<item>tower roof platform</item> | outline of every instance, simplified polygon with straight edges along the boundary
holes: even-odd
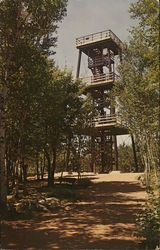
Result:
[[[121,40],[110,30],[106,30],[101,32],[95,33],[77,38],[76,41],[76,45],[77,49],[79,49],[84,53],[87,55],[88,51],[88,49],[101,48],[108,48],[112,51],[113,51],[115,55],[119,54],[119,51],[121,51],[123,47],[123,44]]]

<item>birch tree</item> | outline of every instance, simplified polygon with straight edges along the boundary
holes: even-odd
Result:
[[[25,71],[24,64],[33,60],[32,56],[26,56],[28,50],[33,49],[45,57],[53,53],[53,49],[51,50],[55,45],[56,41],[56,31],[58,27],[58,22],[60,22],[66,13],[66,8],[67,0],[41,0],[37,1],[33,0],[2,0],[0,3],[0,70],[0,92],[1,96],[0,115],[0,202],[3,209],[6,207],[6,180],[5,147],[5,131],[6,123],[5,125],[6,108],[7,102],[6,104],[8,90],[14,79],[14,84],[20,84],[21,81],[25,84],[23,75]],[[25,121],[25,115],[23,121],[22,128]],[[20,138],[19,143],[20,145]]]
[[[130,9],[131,17],[136,21],[136,25],[130,31],[130,39],[124,51],[123,57],[123,61],[119,68],[120,79],[117,83],[115,90],[118,97],[117,105],[119,105],[120,112],[123,120],[126,120],[128,124],[130,132],[135,135],[145,166],[146,178],[148,185],[150,180],[150,172],[154,172],[155,179],[158,183],[159,166],[158,147],[158,133],[159,93],[159,81],[158,70],[159,66],[158,53],[159,34],[158,7],[158,0],[139,0],[135,3],[131,4]]]

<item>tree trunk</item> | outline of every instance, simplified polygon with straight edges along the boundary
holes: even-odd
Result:
[[[27,188],[26,184],[27,182],[27,171],[28,165],[23,162],[23,174],[24,188],[24,192],[23,192],[25,196],[27,193]]]
[[[14,193],[15,197],[18,197],[19,185],[19,181],[18,177],[19,173],[18,175],[20,165],[20,161],[18,158],[15,165],[15,182]]]
[[[71,136],[69,136],[67,141],[68,143],[67,144],[67,148],[66,161],[66,171],[70,172],[68,171],[70,171],[69,166],[70,155],[71,141]]]
[[[51,166],[51,162],[49,154],[47,152],[46,156],[48,163],[48,186],[52,187],[54,184],[54,175],[56,167],[56,148],[54,148],[52,149],[53,155],[53,159],[52,164]]]
[[[49,153],[46,151],[45,152],[46,157],[47,161],[47,165],[48,175],[48,186],[51,186],[51,162]]]
[[[5,128],[3,128],[3,124],[1,127],[2,121],[1,119],[0,126],[0,206],[1,204],[0,209],[1,207],[2,211],[6,209],[7,199],[7,173],[5,157]]]
[[[37,180],[40,180],[39,165],[39,159],[37,157],[36,162],[36,170]]]
[[[7,202],[7,174],[5,154],[6,153],[5,132],[5,102],[7,94],[7,85],[5,84],[4,83],[2,91],[2,95],[0,98],[0,206],[1,210],[4,211],[6,210]]]
[[[64,154],[64,159],[61,171],[60,181],[61,179],[60,184],[62,183],[62,179],[64,171],[66,166],[66,162],[65,153]]]
[[[28,165],[26,164],[24,164],[23,169],[23,174],[24,184],[26,184],[27,180],[27,171]]]
[[[18,142],[18,144],[17,148],[18,146],[17,153],[17,159],[15,165],[15,186],[14,193],[15,197],[18,197],[19,185],[19,171],[21,167],[21,139],[22,131],[20,131],[20,136]]]
[[[43,158],[41,162],[41,180],[45,179],[44,178],[45,164],[45,155],[44,153]]]
[[[20,166],[20,171],[19,180],[21,184],[23,181],[23,163],[21,163]]]
[[[13,192],[15,185],[15,167],[16,163],[14,162],[12,162],[12,167],[11,180],[11,189]]]
[[[54,184],[54,177],[56,166],[56,152],[57,154],[56,149],[57,148],[53,148],[53,159],[51,172],[50,181],[50,186],[53,186]]]
[[[6,176],[7,188],[7,194],[9,194],[9,184],[10,174],[11,170],[10,172],[11,165],[10,167],[11,163],[10,150],[9,146],[8,148],[7,146],[6,153],[6,164],[7,172]]]

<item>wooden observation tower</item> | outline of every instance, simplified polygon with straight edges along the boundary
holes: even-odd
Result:
[[[99,172],[103,173],[107,173],[112,170],[118,170],[117,135],[121,135],[128,134],[128,130],[123,126],[122,122],[118,121],[116,117],[115,108],[111,103],[110,97],[110,93],[114,85],[117,78],[115,71],[116,58],[121,58],[121,54],[123,46],[123,44],[119,38],[110,30],[108,30],[77,38],[76,41],[76,46],[79,51],[78,63],[77,68],[77,73],[76,77],[79,78],[80,74],[81,61],[82,53],[88,57],[88,68],[91,72],[91,76],[83,79],[86,84],[86,93],[88,92],[91,94],[95,111],[95,116],[91,122],[87,133],[91,136],[92,171],[95,171],[95,167],[97,163],[97,158],[99,162]],[[97,156],[97,152],[99,152],[98,157]]]

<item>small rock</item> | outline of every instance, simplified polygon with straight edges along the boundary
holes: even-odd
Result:
[[[46,202],[52,202],[50,201],[58,202],[59,200],[58,199],[54,197],[49,197],[51,198],[46,198]]]
[[[16,207],[21,206],[21,203],[16,203],[15,205]]]
[[[43,211],[48,212],[50,211],[43,205],[39,205],[38,207]]]
[[[39,200],[38,203],[44,205],[46,203],[45,200]]]

